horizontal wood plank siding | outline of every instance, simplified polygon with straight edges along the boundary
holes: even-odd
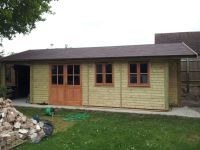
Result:
[[[106,85],[102,86],[96,86],[95,83],[95,62],[90,62],[88,66],[89,66],[89,83],[88,81],[89,87],[89,101],[88,105],[95,106],[105,106],[116,107],[120,107],[120,64],[116,62],[112,63],[114,68],[114,82],[113,86]]]
[[[162,62],[164,61],[156,62],[149,62],[150,68],[150,87],[128,87],[128,61],[113,61],[114,79],[113,86],[95,86],[95,72],[94,68],[95,62],[90,62],[88,66],[90,67],[88,69],[86,65],[85,66],[85,73],[82,73],[88,76],[85,78],[83,74],[83,92],[83,98],[83,104],[91,106],[99,106],[120,107],[136,108],[149,109],[155,109],[168,110],[168,80],[165,79],[168,74],[168,62]],[[122,80],[120,84],[120,79]],[[122,68],[122,73],[121,70],[121,66]],[[122,87],[119,85],[122,84]],[[120,92],[120,88],[122,88],[121,90]]]
[[[165,68],[166,63],[164,62],[150,62],[150,87],[128,87],[128,79],[127,81],[128,73],[128,69],[127,62],[124,62],[122,66],[123,70],[122,71],[122,79],[123,77],[122,84],[122,107],[136,108],[149,109],[166,109],[165,104],[166,95],[165,88],[165,82],[166,66]]]
[[[30,88],[32,92],[31,91],[31,95],[32,99],[31,98],[32,103],[44,103],[42,102],[48,103],[49,91],[49,64],[32,64],[31,69],[31,79],[32,83],[29,85],[33,86]]]
[[[95,86],[95,61],[85,62],[79,62],[82,66],[82,104],[85,106],[98,106],[119,107],[136,108],[147,109],[151,109],[168,110],[168,97],[171,98],[174,93],[170,93],[168,89],[170,89],[169,81],[171,78],[171,74],[169,77],[169,62],[160,60],[154,61],[149,61],[150,69],[150,87],[128,87],[128,66],[129,60],[118,60],[116,61],[112,61],[113,67],[113,71],[114,79],[113,86]],[[31,84],[32,102],[37,103],[48,102],[49,90],[48,92],[49,78],[49,63],[45,64],[33,64],[31,67]]]
[[[82,66],[82,93],[83,91],[82,96],[82,105],[88,105],[88,97],[89,99],[88,94],[88,84],[89,80],[87,79],[89,79],[88,68],[88,63],[83,63]]]

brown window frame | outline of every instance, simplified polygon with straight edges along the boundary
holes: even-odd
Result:
[[[69,86],[81,86],[82,82],[81,84],[81,65],[79,64],[66,64],[65,69],[66,67],[66,85]],[[75,65],[79,65],[79,74],[75,74],[74,71],[74,66],[77,66]],[[72,74],[68,74],[68,66],[73,66],[73,73]],[[72,76],[73,78],[73,84],[68,84],[68,76]],[[74,78],[75,76],[79,76],[79,84],[74,84]]]
[[[137,87],[150,87],[150,63],[148,62],[129,62],[128,65],[128,86]],[[147,73],[140,73],[140,64],[147,64]],[[137,83],[131,83],[130,80],[130,75],[132,74],[137,74]],[[147,79],[148,83],[142,83],[140,82],[141,74],[147,74]],[[137,69],[136,73],[130,73],[130,66],[131,64],[135,64],[137,65]]]
[[[98,62],[100,63],[96,63],[95,66],[95,85],[98,86],[113,86],[114,84],[114,71],[113,64],[111,63],[104,63]],[[106,76],[107,74],[111,74],[112,76],[112,83],[106,83]],[[109,64],[112,66],[112,72],[110,73],[106,73],[106,65]],[[97,74],[102,74],[102,83],[97,83]],[[102,73],[97,73],[97,64],[101,64],[102,66]]]
[[[54,64],[50,65],[50,73],[51,81],[50,79],[51,85],[56,86],[64,85],[65,81],[64,80],[64,65],[62,64]],[[62,66],[63,68],[63,74],[59,74],[58,71],[58,66]],[[63,77],[63,83],[61,84],[58,83],[58,77],[61,76]],[[52,77],[55,76],[56,76],[57,80],[57,83],[55,84],[52,83]],[[56,74],[53,74],[52,71],[52,67],[55,66],[56,66]]]

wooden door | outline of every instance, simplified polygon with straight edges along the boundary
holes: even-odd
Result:
[[[76,64],[76,65],[71,64],[69,65],[51,65],[50,68],[50,78],[51,80],[49,84],[49,102],[50,104],[59,105],[65,105],[74,106],[81,105],[82,103],[82,95],[81,76],[81,66]]]
[[[82,94],[81,77],[81,66],[78,64],[68,64],[70,65],[66,65],[66,78],[67,82],[65,90],[67,91],[65,91],[65,95],[66,101],[64,102],[68,105],[81,105],[82,103]]]
[[[58,105],[63,103],[64,98],[65,86],[65,76],[64,65],[50,65],[50,74],[49,78],[50,76],[49,91],[49,104],[58,104]]]

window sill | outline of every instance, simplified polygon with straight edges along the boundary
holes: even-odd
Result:
[[[128,87],[150,87],[150,84],[128,84]]]
[[[74,86],[78,87],[79,86],[83,86],[81,85],[74,85],[62,84],[51,84],[51,86]]]
[[[64,84],[51,84],[51,86],[64,86]]]
[[[72,86],[79,87],[83,85],[73,85],[65,84],[65,86]]]
[[[112,84],[108,84],[102,83],[104,84],[97,84],[96,82],[95,86],[99,87],[98,86],[102,87],[101,86],[113,87],[114,86],[113,82]]]

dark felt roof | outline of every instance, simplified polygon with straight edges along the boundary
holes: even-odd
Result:
[[[200,54],[200,32],[178,32],[176,33],[161,33],[155,34],[155,44],[166,43],[172,43],[183,42],[185,43],[199,54]]]
[[[53,49],[31,50],[26,51],[12,55],[12,56],[5,57],[0,61],[26,61],[47,60],[54,60],[75,59],[88,59],[109,58],[122,58],[155,57],[194,57],[196,56],[194,52],[187,46],[183,43],[174,43],[172,44],[156,44],[138,45],[120,46],[98,47],[76,48],[67,48]]]

